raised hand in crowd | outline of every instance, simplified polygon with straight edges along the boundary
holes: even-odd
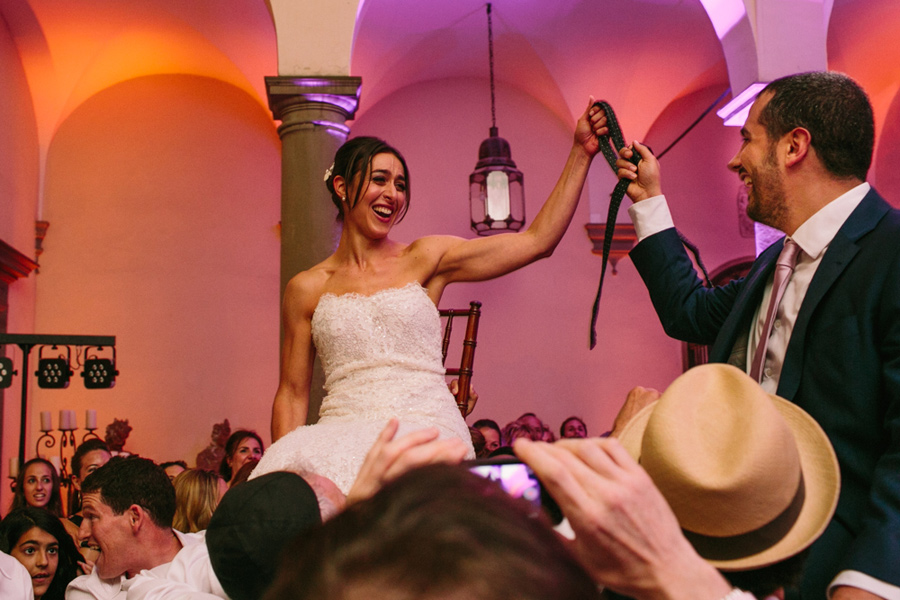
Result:
[[[378,491],[385,483],[413,468],[441,462],[454,464],[462,461],[466,454],[467,447],[459,438],[438,439],[439,433],[437,428],[433,427],[415,431],[395,439],[399,424],[398,419],[391,419],[367,454],[359,474],[347,495],[348,504],[368,498]]]
[[[560,507],[576,535],[569,546],[597,583],[639,600],[720,600],[733,588],[709,563],[699,556],[684,536],[675,515],[648,475],[615,439],[567,439],[551,444],[520,438],[514,444],[515,453],[531,467]]]

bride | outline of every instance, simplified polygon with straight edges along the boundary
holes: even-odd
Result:
[[[280,381],[273,404],[272,435],[274,442],[256,468],[253,477],[275,470],[308,471],[332,479],[345,494],[380,431],[391,416],[400,419],[400,433],[436,426],[442,437],[458,437],[472,448],[468,429],[444,381],[438,304],[445,287],[453,282],[486,280],[501,276],[551,254],[561,239],[575,211],[592,160],[599,148],[597,136],[606,133],[606,118],[591,99],[575,128],[573,147],[556,186],[530,226],[523,232],[467,240],[451,236],[426,236],[406,245],[390,239],[391,228],[403,218],[410,204],[408,169],[401,153],[377,138],[352,138],[339,149],[325,180],[344,226],[336,252],[321,263],[297,275],[287,284],[283,304],[284,337]],[[305,426],[314,356],[318,353],[327,378],[318,424]]]

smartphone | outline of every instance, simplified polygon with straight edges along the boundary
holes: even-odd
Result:
[[[555,502],[543,487],[531,468],[514,457],[505,456],[501,457],[469,461],[465,464],[473,473],[498,483],[504,491],[514,497],[523,499],[532,507],[533,515],[539,514],[542,510],[554,525],[562,521],[562,514]]]

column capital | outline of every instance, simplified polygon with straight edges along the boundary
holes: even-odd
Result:
[[[344,121],[353,119],[358,106],[362,81],[361,77],[337,76],[305,77],[299,76],[267,76],[265,79],[269,106],[272,111],[274,119],[284,121],[286,113],[299,109],[311,109],[329,113],[335,113],[334,117]]]

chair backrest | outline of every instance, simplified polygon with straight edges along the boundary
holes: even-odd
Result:
[[[459,368],[446,368],[447,375],[458,377],[459,381],[459,387],[456,397],[457,405],[463,417],[467,416],[468,408],[469,392],[473,371],[474,357],[476,345],[478,326],[481,313],[481,302],[471,301],[468,309],[443,309],[439,310],[441,317],[446,319],[444,326],[444,332],[442,344],[442,354],[445,367],[452,334],[453,321],[455,317],[467,317]]]

